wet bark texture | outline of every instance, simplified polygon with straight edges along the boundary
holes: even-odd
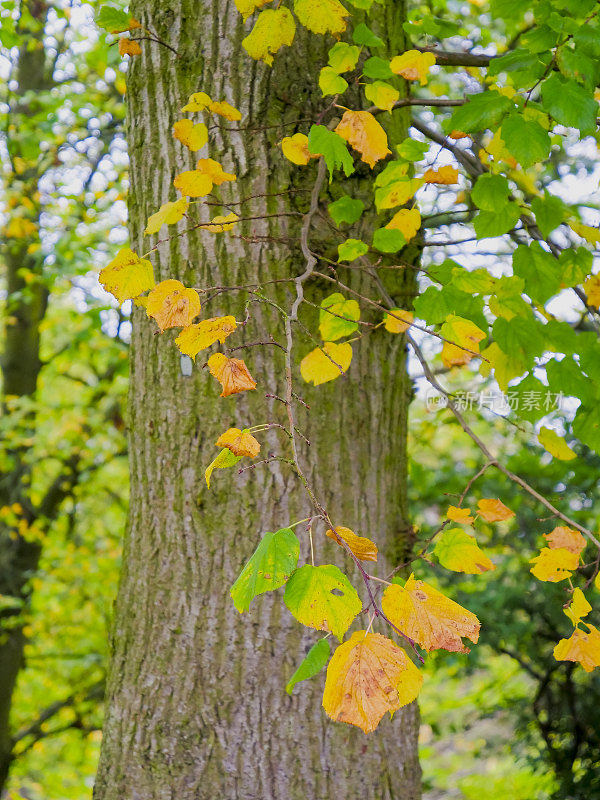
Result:
[[[134,311],[130,408],[131,508],[112,644],[113,651],[103,748],[95,792],[96,800],[187,800],[218,797],[228,800],[387,800],[420,798],[420,771],[417,758],[418,710],[414,704],[385,719],[376,733],[366,737],[360,730],[328,720],[321,707],[323,676],[297,687],[291,699],[284,691],[285,682],[319,634],[299,626],[283,606],[281,592],[255,599],[249,614],[237,614],[228,590],[265,531],[280,528],[312,513],[305,493],[287,465],[277,462],[242,473],[216,471],[210,493],[204,483],[204,468],[218,452],[213,443],[225,428],[285,420],[283,405],[265,394],[283,394],[283,355],[277,347],[253,347],[241,352],[259,385],[257,391],[221,400],[217,383],[201,368],[207,353],[200,353],[192,377],[183,377],[173,331],[157,336],[155,324],[139,308]],[[233,208],[244,217],[306,210],[317,167],[294,168],[283,159],[276,142],[308,124],[280,125],[318,116],[325,103],[314,87],[332,41],[298,30],[293,47],[277,57],[273,69],[250,60],[240,46],[247,29],[230,0],[137,0],[130,13],[180,52],[178,59],[166,48],[143,42],[143,54],[131,64],[128,89],[131,170],[130,219],[133,248],[141,254],[150,248],[142,233],[148,216],[176,195],[171,184],[176,173],[192,168],[195,160],[170,134],[189,93],[203,89],[216,99],[227,99],[243,112],[241,124],[213,119],[209,155],[237,174],[238,181],[215,190],[232,204],[251,195],[255,200]],[[405,370],[405,346],[402,338],[378,330],[357,344],[349,376],[313,390],[297,379],[295,386],[312,409],[298,420],[312,444],[302,448],[301,457],[309,478],[335,520],[375,539],[383,554],[379,569],[396,562],[411,544],[406,492],[406,427],[411,388]],[[197,232],[162,243],[153,259],[157,280],[176,277],[192,287],[236,285],[298,274],[305,269],[298,243],[300,215],[246,221],[231,236]],[[265,338],[266,330],[283,341],[282,321],[265,304],[251,303],[244,337],[250,342]],[[392,51],[402,52],[402,3],[380,7],[377,30],[390,38]],[[244,292],[213,293],[203,307],[203,317],[232,312],[244,319]],[[319,531],[316,553],[320,563],[337,562],[362,590],[351,561]],[[414,278],[397,270],[385,286],[398,305],[410,304]],[[323,214],[311,243],[322,250],[341,240]],[[270,452],[288,455],[286,439],[275,428],[263,436],[262,458]],[[364,164],[344,188],[373,204]],[[370,277],[342,270],[355,289],[377,294]],[[306,291],[318,300],[336,288],[313,280]],[[295,364],[313,346],[298,330]],[[399,114],[392,127],[396,140],[406,135],[406,119]],[[306,307],[303,319],[316,332],[317,310]],[[291,290],[280,289],[276,298],[289,309]],[[300,527],[302,562],[309,557],[308,541]],[[227,341],[233,348],[243,340],[238,334]]]

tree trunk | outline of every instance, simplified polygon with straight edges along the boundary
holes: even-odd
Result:
[[[130,408],[131,508],[113,635],[107,718],[95,794],[96,800],[188,800],[211,797],[270,800],[420,798],[420,772],[417,756],[418,711],[415,703],[383,721],[374,735],[328,720],[321,707],[322,677],[298,686],[290,699],[284,691],[285,683],[318,634],[297,624],[282,604],[281,591],[256,598],[249,614],[239,615],[229,597],[229,589],[264,531],[277,529],[312,513],[302,486],[285,463],[277,462],[238,474],[236,469],[215,473],[210,493],[204,483],[204,469],[218,452],[213,443],[224,429],[284,420],[282,403],[264,394],[283,394],[284,357],[277,347],[255,347],[242,351],[259,391],[221,400],[216,382],[201,367],[206,355],[200,352],[192,377],[183,376],[172,330],[160,336],[141,308],[133,311]],[[296,168],[287,163],[275,143],[298,128],[282,124],[317,117],[325,103],[314,86],[331,40],[298,30],[293,46],[277,56],[273,69],[250,60],[240,46],[245,31],[234,5],[224,0],[137,0],[130,13],[179,51],[178,59],[166,48],[145,41],[143,54],[131,63],[128,87],[131,172],[130,221],[133,248],[141,254],[150,248],[142,234],[148,215],[173,196],[173,175],[193,166],[194,160],[172,137],[171,128],[190,92],[204,90],[216,99],[227,99],[243,111],[242,123],[222,122],[211,138],[210,155],[239,177],[217,191],[232,204],[251,196],[238,213],[246,218],[292,210],[306,211],[316,167]],[[406,432],[410,390],[403,339],[378,330],[357,345],[348,377],[312,390],[298,380],[295,386],[312,409],[298,424],[313,444],[300,453],[310,479],[335,520],[375,539],[384,555],[379,568],[398,561],[411,545],[406,492]],[[298,245],[299,217],[282,216],[245,222],[231,234],[191,233],[160,245],[154,259],[156,279],[177,278],[195,287],[236,285],[298,275],[305,269]],[[246,339],[283,338],[281,323],[268,305],[252,302]],[[379,11],[378,31],[401,53],[403,4],[392,0]],[[244,320],[245,293],[220,293],[203,306],[203,317],[231,313]],[[318,562],[337,561],[361,585],[341,550],[319,533]],[[385,286],[400,306],[411,300],[415,277],[395,271],[396,281]],[[261,458],[271,452],[287,456],[287,440],[272,428],[263,440]],[[366,193],[363,169],[345,187],[352,194]],[[406,136],[407,119],[398,112],[393,137]],[[294,352],[295,364],[314,344],[301,340]],[[316,310],[308,308],[303,320],[316,331]],[[310,289],[320,298],[333,289],[324,282]],[[356,289],[368,279],[346,270]],[[292,298],[282,289],[277,299],[289,308]],[[301,561],[309,557],[308,542],[303,539]],[[318,237],[332,239],[324,221]]]

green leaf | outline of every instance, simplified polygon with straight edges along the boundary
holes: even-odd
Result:
[[[327,663],[330,655],[330,647],[328,638],[323,638],[313,645],[288,682],[286,686],[286,692],[291,695],[294,687],[297,683],[311,678],[318,674]]]
[[[332,67],[326,66],[321,69],[319,76],[319,87],[321,90],[323,96],[342,94],[348,87],[347,81],[336,72]]]
[[[429,324],[442,324],[450,314],[455,314],[471,320],[482,329],[486,329],[488,324],[483,313],[484,302],[482,298],[460,291],[452,285],[448,285],[441,289],[431,286],[414,300],[414,311],[416,316],[424,320]]]
[[[354,45],[350,45],[344,42],[337,42],[329,51],[328,65],[334,69],[336,73],[340,73],[353,70],[356,66],[360,53],[360,48]]]
[[[488,74],[494,76],[498,75],[503,72],[530,72],[534,78],[540,77],[543,73],[546,67],[546,63],[536,54],[523,48],[510,51],[499,57],[491,60],[488,70]],[[544,54],[548,60],[552,57],[548,54]]]
[[[471,193],[471,197],[476,206],[481,209],[487,211],[496,211],[507,204],[510,191],[509,185],[506,177],[499,175],[494,175],[487,173],[479,177]]]
[[[496,128],[507,113],[515,105],[508,98],[495,91],[487,91],[470,96],[468,102],[456,110],[452,116],[449,125],[450,130],[454,129],[469,132],[481,131],[487,128]]]
[[[501,349],[510,356],[515,368],[520,367],[519,371],[523,372],[532,368],[536,357],[542,354],[544,347],[543,327],[532,315],[528,317],[514,316],[510,321],[500,316],[493,324],[492,334]]]
[[[505,205],[496,211],[482,211],[473,219],[473,225],[478,239],[500,236],[514,228],[520,218],[521,210],[517,204],[510,202]]]
[[[382,39],[374,34],[364,23],[360,23],[354,28],[352,36],[354,42],[358,45],[363,45],[369,47],[381,47],[385,44]]]
[[[363,212],[365,207],[363,202],[359,199],[352,198],[345,194],[344,196],[333,202],[328,205],[328,212],[338,227],[342,223],[353,224],[359,219]]]
[[[600,75],[600,68],[595,58],[591,58],[577,50],[572,49],[568,47],[563,47],[558,50],[558,63],[560,72],[568,78],[572,78],[579,83],[583,84],[589,90],[596,86],[599,81]]]
[[[551,141],[548,132],[538,123],[532,120],[525,120],[519,113],[513,113],[502,123],[501,137],[509,151],[526,170],[534,164],[546,160],[550,151]]]
[[[274,532],[265,533],[258,546],[232,587],[230,593],[236,609],[241,613],[249,610],[250,603],[256,596],[278,588],[286,582],[297,565],[299,557],[299,542],[294,532],[289,528],[284,528]]]
[[[350,176],[354,171],[353,159],[349,153],[344,139],[334,132],[321,125],[312,125],[308,138],[308,148],[310,153],[314,155],[322,155],[328,168],[331,182],[333,175],[333,171],[337,168],[343,169],[346,176]]]
[[[570,248],[562,251],[558,259],[563,283],[568,287],[574,286],[582,282],[591,271],[593,262],[593,255],[586,247],[580,247],[576,249]]]
[[[562,223],[566,215],[566,209],[565,205],[561,199],[546,192],[544,197],[533,197],[531,204],[531,208],[535,215],[537,225],[545,238]]]
[[[348,300],[340,293],[336,292],[325,298],[321,303],[319,315],[319,330],[323,341],[331,342],[354,333],[358,327],[357,322],[360,318],[360,308],[356,300]]]
[[[589,407],[582,405],[578,409],[573,422],[573,432],[582,443],[599,454],[600,452],[600,417],[598,414],[597,406]]]
[[[401,158],[407,161],[414,162],[422,160],[425,156],[429,149],[429,143],[410,138],[406,138],[401,144],[396,147],[396,149]]]
[[[534,300],[542,304],[560,291],[562,279],[558,260],[542,248],[539,242],[534,242],[530,246],[519,245],[513,254],[513,273],[523,279],[526,293]]]
[[[121,10],[107,5],[103,5],[100,10],[95,19],[97,25],[111,33],[119,33],[129,30],[129,16]]]
[[[293,573],[287,583],[284,596],[284,603],[295,618],[304,625],[329,632],[341,640],[355,617],[362,610],[362,603],[355,589],[345,575],[334,565],[315,566],[305,565]]]
[[[600,26],[582,25],[574,35],[573,40],[576,49],[588,55],[596,58],[600,57]]]
[[[352,261],[368,252],[369,248],[367,244],[358,239],[350,238],[338,246],[338,261]]]
[[[573,80],[554,74],[543,82],[541,89],[544,109],[559,123],[565,126],[579,129],[582,135],[593,133],[596,129],[596,120],[598,113],[598,104],[593,98],[590,92],[585,89]]]
[[[234,466],[240,460],[241,456],[235,456],[229,449],[224,448],[208,466],[205,471],[205,479],[208,487],[210,490],[210,479],[214,469],[225,469]]]
[[[383,59],[377,56],[373,56],[365,61],[363,68],[363,74],[367,77],[374,79],[380,79],[384,80],[396,77],[395,76],[391,69],[389,61]]]
[[[487,269],[483,268],[472,270],[468,270],[462,267],[458,266],[453,268],[451,281],[452,285],[461,291],[473,294],[489,294],[494,290],[497,279],[490,274]]]
[[[396,229],[391,229],[381,228],[374,231],[373,242],[373,247],[382,252],[387,253],[396,253],[406,245],[406,240],[402,232]]]

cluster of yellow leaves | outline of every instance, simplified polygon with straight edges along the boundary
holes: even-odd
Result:
[[[414,81],[418,80],[422,87],[427,83],[427,78],[430,68],[434,65],[436,60],[434,55],[428,52],[422,53],[416,50],[409,50],[402,54],[393,58],[390,63],[391,70],[396,74],[401,76],[408,80]]]
[[[359,536],[350,529],[343,526],[337,526],[334,530],[328,529],[325,534],[342,546],[339,540],[342,540],[359,560],[368,561],[377,561],[377,557],[378,549],[375,543],[368,538]]]
[[[533,575],[541,581],[558,582],[571,577],[572,573],[578,566],[581,553],[586,545],[586,540],[579,531],[563,526],[558,526],[550,533],[544,535],[548,546],[541,549],[540,554],[530,561],[535,565],[530,570]]]
[[[227,397],[248,390],[252,390],[256,388],[256,383],[250,374],[244,361],[240,359],[230,358],[221,353],[215,353],[208,360],[208,366],[211,374],[218,380],[222,387],[221,397]]]
[[[355,150],[361,154],[361,160],[371,167],[391,153],[388,147],[387,135],[375,117],[367,111],[356,111],[346,110],[340,122],[335,129],[336,133],[346,140]]]
[[[187,197],[204,197],[212,191],[214,185],[221,185],[222,183],[237,180],[234,174],[225,172],[220,164],[216,161],[210,158],[202,158],[197,162],[196,169],[183,172],[176,176],[174,180],[174,186],[178,189]]]
[[[218,115],[229,121],[239,121],[241,118],[241,112],[226,101],[214,101],[205,91],[191,94],[186,104],[182,109],[183,112],[202,112],[207,111]]]

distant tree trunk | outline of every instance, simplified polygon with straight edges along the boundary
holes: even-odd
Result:
[[[248,614],[237,614],[228,590],[262,535],[311,513],[306,496],[288,467],[277,462],[237,475],[236,469],[214,475],[210,493],[204,482],[204,468],[218,452],[213,443],[225,428],[282,419],[282,404],[263,395],[282,393],[283,358],[276,347],[255,347],[243,353],[260,390],[223,400],[200,355],[192,377],[183,377],[172,331],[160,336],[141,309],[134,309],[130,392],[131,508],[113,635],[108,707],[95,796],[98,800],[132,800],[220,798],[224,800],[322,800],[333,797],[348,800],[415,800],[421,796],[417,751],[418,711],[415,703],[383,721],[376,733],[366,737],[360,730],[328,720],[321,707],[322,678],[300,685],[290,699],[284,684],[317,635],[297,624],[282,605],[281,594],[258,597]],[[140,0],[131,6],[131,14],[179,51],[178,59],[166,48],[144,42],[142,55],[131,62],[128,85],[131,185],[129,201],[132,247],[141,254],[150,247],[142,235],[148,216],[173,195],[173,175],[192,167],[194,160],[172,137],[171,128],[190,92],[204,90],[216,99],[227,99],[243,111],[242,123],[222,123],[209,152],[239,178],[217,191],[231,203],[252,196],[241,208],[244,218],[306,208],[315,168],[295,169],[282,158],[277,142],[296,128],[280,124],[318,116],[324,101],[313,88],[331,42],[299,30],[292,48],[277,57],[273,70],[250,60],[240,46],[245,30],[233,3],[222,0]],[[403,338],[376,331],[357,347],[348,378],[314,389],[297,383],[312,412],[299,422],[313,444],[302,453],[303,462],[335,520],[376,539],[388,564],[397,562],[412,544],[406,490],[407,411],[411,393]],[[157,280],[176,277],[191,286],[237,285],[297,274],[305,268],[298,247],[299,216],[243,222],[243,236],[196,233],[161,244],[154,260]],[[404,4],[388,0],[374,26],[401,52]],[[248,338],[268,330],[281,339],[279,320],[262,305],[251,303]],[[235,312],[242,319],[245,294],[221,294],[203,307],[204,316]],[[400,306],[411,300],[415,277],[396,271],[386,287]],[[343,564],[344,556],[334,544],[318,542],[320,557]],[[287,445],[271,430],[262,451],[280,452]],[[371,200],[359,171],[346,188]],[[407,119],[398,113],[394,137],[406,136]],[[307,340],[295,349],[296,361],[312,346]],[[368,280],[346,271],[356,289]],[[316,310],[310,309],[304,319],[315,328]],[[333,290],[323,282],[318,296]],[[279,197],[254,197],[291,191]],[[290,305],[284,289],[279,300]],[[328,238],[324,221],[321,244]],[[301,559],[309,554],[305,540]]]

